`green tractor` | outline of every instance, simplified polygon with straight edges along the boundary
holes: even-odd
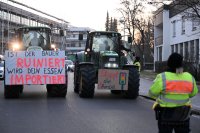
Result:
[[[63,67],[64,65],[65,51],[57,51],[55,45],[51,41],[52,29],[45,27],[22,27],[15,30],[15,37],[8,44],[8,48],[5,54],[5,68],[4,93],[4,98],[18,98],[23,91],[23,85],[46,85],[47,92],[47,96],[52,97],[65,97],[67,93],[67,81],[68,77],[67,72]],[[17,67],[13,68],[17,63],[20,58],[22,59],[21,55],[23,56],[23,60],[21,60],[21,64],[27,60],[26,65],[33,63],[32,68],[28,67],[25,69],[25,65],[21,65],[21,68]],[[55,82],[58,76],[62,77],[62,82]],[[56,68],[54,66],[59,63],[60,64],[62,63],[62,67],[60,66]],[[62,36],[62,31],[60,29],[60,36]],[[40,52],[41,56],[36,54]],[[52,62],[57,59],[56,63]],[[14,82],[10,83],[11,79]],[[57,72],[58,74],[54,74]],[[62,58],[62,62],[61,61]]]
[[[138,95],[139,91],[139,80],[140,82],[138,68],[132,64],[128,64],[127,57],[127,52],[122,52],[128,50],[122,45],[121,34],[116,32],[96,31],[88,33],[86,44],[85,51],[78,52],[76,55],[75,65],[74,78],[74,92],[79,94],[80,97],[87,98],[93,98],[95,90],[95,84],[98,84],[98,89],[107,89],[111,90],[111,93],[122,94],[126,98],[132,99],[136,99]]]

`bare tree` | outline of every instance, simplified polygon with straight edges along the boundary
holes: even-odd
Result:
[[[138,22],[136,26],[137,28],[136,33],[139,33],[135,35],[137,35],[137,36],[135,40],[136,50],[136,51],[138,50],[137,54],[138,52],[142,58],[143,56],[143,63],[144,61],[147,62],[153,62],[153,48],[154,44],[153,37],[154,33],[153,35],[153,23],[152,18],[149,18],[146,20],[142,18],[141,17],[138,21],[137,19]]]
[[[152,21],[149,21],[152,19],[144,19],[144,15],[143,10],[146,8],[142,5],[144,5],[145,0],[121,0],[121,5],[122,7],[117,10],[122,14],[123,23],[125,28],[128,33],[128,35],[132,37],[133,42],[133,46],[136,51],[136,54],[142,57],[143,57],[142,60],[144,64],[144,59],[145,54],[151,55],[153,61],[153,25]],[[149,52],[146,52],[147,51]]]
[[[178,9],[181,11],[181,9],[184,10],[185,13],[189,15],[187,16],[196,17],[200,18],[200,11],[199,13],[200,7],[200,0],[176,0],[173,2],[173,6],[181,6],[183,7]],[[185,10],[186,9],[191,9],[191,11]]]
[[[121,5],[122,7],[117,10],[121,13],[122,17],[123,20],[125,25],[124,26],[125,28],[128,32],[129,36],[131,36],[133,41],[135,41],[135,36],[133,35],[135,35],[137,15],[138,17],[142,12],[143,6],[140,0],[121,0]]]

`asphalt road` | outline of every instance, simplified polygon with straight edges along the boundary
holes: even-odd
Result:
[[[155,119],[153,110],[151,108],[153,102],[139,96],[137,100],[130,100],[124,99],[120,96],[113,95],[108,91],[96,91],[95,95],[93,99],[84,99],[80,98],[77,94],[73,93],[73,83],[72,79],[73,73],[69,73],[69,84],[67,97],[65,99],[61,98],[46,98],[46,91],[44,86],[25,86],[24,92],[20,98],[21,99],[13,99],[5,100],[3,96],[3,85],[1,85],[0,90],[0,133],[157,133],[157,124]],[[200,117],[191,117],[191,123],[192,133],[200,133],[199,123],[200,125]]]

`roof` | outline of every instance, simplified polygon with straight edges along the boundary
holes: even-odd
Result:
[[[88,27],[68,27],[68,31],[76,32],[83,31],[92,31],[94,30]]]
[[[180,4],[181,1],[180,0],[178,1],[174,1],[170,4],[169,5],[163,4],[163,6],[162,6],[155,11],[154,14],[155,15],[157,15],[161,12],[163,12],[163,10],[169,10],[169,13],[170,17],[169,15],[170,18],[184,11],[192,6],[193,5],[185,4]],[[197,0],[192,0],[190,1],[191,3],[189,4],[196,4],[191,1],[195,1]]]
[[[106,34],[117,34],[122,35],[118,32],[112,31],[93,31],[89,33],[93,34],[97,33]]]
[[[25,28],[32,29],[42,29],[40,28],[45,29],[51,30],[51,28],[47,27],[43,27],[31,26],[26,26],[18,28],[18,30],[25,29]]]

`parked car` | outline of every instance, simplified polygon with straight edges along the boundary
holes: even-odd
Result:
[[[74,65],[73,61],[69,60],[65,60],[66,69],[69,71],[74,72]]]
[[[3,80],[4,78],[4,61],[0,61],[0,80]]]

